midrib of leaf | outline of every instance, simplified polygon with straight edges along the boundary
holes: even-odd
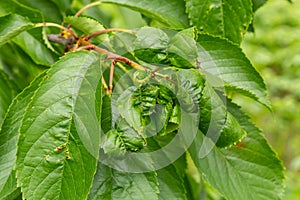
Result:
[[[19,176],[18,182],[21,186],[25,197],[29,199],[34,197],[39,198],[34,195],[40,195],[33,192],[43,192],[41,190],[37,191],[36,185],[38,180],[32,181],[31,176],[37,175],[35,176],[39,177],[37,173],[42,171],[44,174],[46,169],[52,173],[58,169],[60,177],[54,177],[54,179],[58,181],[56,183],[62,192],[64,190],[63,186],[63,182],[65,177],[65,171],[70,161],[64,159],[64,156],[66,156],[66,152],[61,152],[61,154],[57,155],[52,150],[64,143],[71,148],[70,140],[71,142],[73,139],[77,146],[77,141],[72,135],[71,128],[73,125],[77,100],[78,102],[77,96],[84,82],[84,78],[88,72],[89,66],[96,61],[95,58],[90,57],[87,53],[80,52],[76,52],[71,55],[68,55],[71,60],[76,64],[76,60],[75,55],[73,61],[72,58],[73,55],[80,54],[77,57],[77,61],[80,59],[80,63],[86,61],[85,59],[89,58],[94,60],[81,64],[80,65],[80,69],[78,71],[71,66],[71,69],[67,71],[62,68],[56,70],[50,70],[41,84],[42,88],[47,91],[42,91],[41,87],[36,91],[29,106],[27,107],[26,112],[24,119],[27,121],[27,123],[24,127],[24,120],[22,121],[21,135],[25,133],[26,134],[30,135],[31,131],[33,134],[38,125],[35,123],[39,123],[39,118],[43,119],[42,115],[52,109],[57,109],[60,107],[55,107],[56,105],[61,106],[65,109],[70,110],[67,112],[61,113],[60,118],[50,124],[48,123],[46,128],[38,130],[40,135],[41,136],[31,136],[31,140],[29,146],[24,145],[25,139],[20,139],[19,144],[18,157],[17,168]],[[60,99],[51,99],[52,103],[47,103],[45,108],[39,109],[38,114],[32,114],[31,110],[33,106],[43,106],[43,104],[39,104],[43,96],[48,97],[47,94],[48,92],[55,91],[56,84],[60,85],[58,89],[61,89],[65,82],[66,82],[65,86],[67,87],[66,95],[60,95]],[[36,157],[33,151],[38,151],[39,147],[35,147],[35,143],[36,144],[40,145],[41,140],[48,135],[49,139],[54,137],[52,128],[57,129],[56,125],[59,125],[58,128],[64,128],[60,125],[68,125],[66,130],[62,132],[55,136],[58,140],[59,136],[61,141],[57,140],[56,142],[45,145],[42,149],[41,156]],[[48,158],[52,156],[59,158],[58,163],[60,167],[56,166],[50,166],[54,163],[47,163],[47,155],[44,160],[43,155],[44,154],[48,154]],[[24,163],[28,157],[29,151],[31,156],[29,159],[35,158],[33,165],[36,165],[35,170],[30,169]],[[60,79],[63,75],[63,73],[72,74],[72,73],[76,75],[72,76],[68,75],[68,78],[62,80]],[[53,85],[47,85],[46,80],[53,75],[53,77],[49,83]],[[69,79],[70,82],[71,80],[71,84],[75,84],[75,88],[67,85]],[[22,148],[26,150],[25,155],[20,152]],[[61,198],[63,194],[61,193],[56,195],[57,198]],[[83,60],[79,58],[78,57],[81,53],[83,57],[86,56]],[[53,96],[61,94],[58,90],[58,94],[54,93],[51,93]],[[46,179],[46,178],[40,181],[39,187]],[[32,117],[35,119],[28,123],[28,117],[29,117],[29,121]],[[30,177],[27,177],[26,178],[26,173],[31,173]],[[67,102],[67,104],[62,104],[66,101],[70,101],[70,97],[72,102]],[[74,149],[71,151],[76,151],[78,154],[78,150]],[[44,168],[48,164],[50,168]],[[51,190],[47,190],[45,196]],[[55,65],[60,65],[61,61]],[[76,129],[73,130],[78,134]],[[62,60],[66,60],[65,56]],[[31,115],[36,115],[34,117]],[[54,120],[50,118],[49,120]],[[51,172],[51,167],[53,169]],[[56,75],[58,78],[55,78]],[[53,184],[50,185],[53,187]],[[51,71],[55,71],[54,73]],[[64,102],[61,104],[59,103]],[[29,191],[34,190],[36,191]]]

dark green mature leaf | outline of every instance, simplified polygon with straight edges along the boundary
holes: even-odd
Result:
[[[155,172],[141,173],[131,173],[121,172],[114,169],[110,168],[99,162],[97,172],[95,176],[93,186],[89,195],[88,199],[95,200],[101,199],[110,200],[120,200],[118,199],[127,200],[142,200],[140,199],[149,200],[154,200],[158,199],[158,189],[157,176]]]
[[[27,6],[20,3],[16,0],[9,0],[11,1],[4,0],[0,0],[1,10],[2,13],[5,14],[14,13],[25,17],[26,16],[31,22],[35,23],[44,21],[44,19],[41,12],[38,10]]]
[[[218,95],[207,81],[203,90],[201,98],[199,102],[199,114],[200,112],[199,128],[204,134],[215,142],[218,147],[227,147],[237,142],[241,139],[246,136],[246,132],[241,127],[235,118],[227,111],[226,106],[226,101],[224,102],[222,101],[223,95]]]
[[[219,147],[226,147],[236,143],[246,136],[246,133],[235,118],[233,117],[231,113],[227,112],[226,115],[226,120],[224,125],[222,128],[220,136],[216,144]]]
[[[102,106],[101,123],[101,128],[104,133],[106,133],[110,130],[112,129],[112,110],[111,101],[111,97],[107,95],[104,95],[102,98]]]
[[[1,84],[0,91],[0,126],[7,110],[11,102],[14,97],[16,92],[16,88],[9,78],[7,74],[1,70],[0,71],[0,86]]]
[[[252,0],[253,11],[255,12],[257,9],[264,5],[267,1],[268,0]]]
[[[22,48],[24,52],[28,54],[33,61],[37,64],[48,66],[52,65],[57,59],[57,56],[45,46],[42,42],[38,40],[33,36],[29,33],[25,31],[25,32],[20,33],[19,35],[12,39],[13,42],[17,44],[20,48]]]
[[[199,171],[208,182],[222,193],[227,199],[242,199],[246,200],[267,199],[280,199],[283,189],[283,169],[282,164],[268,144],[260,131],[250,122],[248,117],[243,112],[239,110],[239,107],[229,102],[229,111],[237,119],[240,124],[247,132],[247,137],[237,144],[227,149],[219,149],[215,147],[206,155],[200,150],[208,144],[211,145],[211,141],[205,139],[202,133],[199,131],[192,145],[190,146],[189,151],[193,160]],[[207,142],[206,145],[203,141]]]
[[[56,4],[51,1],[32,0],[15,0],[16,2],[32,9],[39,10],[42,14],[45,20],[48,21],[53,22],[60,23],[62,19],[62,14],[61,16],[60,10]]]
[[[199,28],[203,32],[218,36],[221,36],[239,44],[242,40],[243,36],[252,20],[252,4],[251,0],[236,0],[228,1],[212,0],[206,1],[190,0],[186,0],[186,5],[188,14],[192,24]]]
[[[142,28],[136,31],[136,38],[134,42],[135,49],[134,50],[134,54],[135,56],[143,61],[150,63],[159,63],[163,60],[166,59],[166,50],[168,46],[169,42],[169,38],[167,34],[163,31],[161,29],[150,27],[142,27]]]
[[[97,113],[95,109],[100,107],[95,105],[95,95],[99,80],[101,79],[101,65],[99,61],[99,56],[91,52],[83,51],[70,53],[65,56],[50,69],[34,95],[30,103],[25,112],[20,130],[21,135],[18,143],[17,160],[17,167],[18,185],[22,187],[23,198],[30,199],[85,199],[91,186],[97,163],[100,142],[100,138]]]
[[[168,55],[171,62],[174,65],[181,68],[190,68],[196,65],[197,53],[197,46],[195,40],[194,41],[195,35],[195,30],[194,28],[190,28],[181,31],[176,34],[170,39],[170,43],[168,47]]]
[[[33,23],[32,23],[27,19],[19,15],[14,14],[10,14],[5,16],[0,17],[0,25],[1,23],[0,32],[0,46],[7,42],[12,38],[16,36],[22,32],[29,29],[33,27]]]
[[[112,3],[128,7],[132,9],[142,13],[149,17],[161,22],[162,22],[171,27],[176,29],[180,29],[184,28],[188,26],[188,20],[187,16],[185,12],[185,8],[184,1],[182,0],[154,0],[150,1],[146,0],[104,0],[101,2]]]
[[[200,63],[200,68],[210,75],[217,77],[222,81],[224,85],[222,85],[218,80],[216,86],[214,81],[209,79],[210,76],[208,76],[208,81],[214,86],[219,87],[223,87],[227,90],[240,93],[249,97],[261,103],[270,109],[270,103],[267,97],[267,93],[265,84],[261,76],[251,64],[244,54],[240,48],[222,39],[217,38],[207,35],[199,35],[197,42],[198,42],[198,60]]]
[[[88,17],[82,16],[77,16],[79,17],[73,16],[69,16],[64,18],[64,22],[71,24],[72,26],[73,27],[81,31],[86,35],[88,35],[98,31],[104,30],[105,28],[100,22]],[[96,42],[100,42],[106,39],[107,37],[108,36],[104,34],[104,35],[95,36]]]
[[[186,154],[184,154],[174,162],[171,162],[171,160],[169,165],[161,169],[157,170],[157,177],[159,185],[158,184],[159,190],[159,200],[165,200],[174,199],[183,200],[187,199],[187,190],[185,187],[184,182],[184,178],[186,171],[187,166],[186,159]],[[173,137],[172,135],[167,135],[163,137],[156,137],[155,140],[152,140],[152,145],[159,149],[164,148],[164,146],[169,144]],[[167,157],[168,152],[165,152],[165,159],[168,159],[168,155]],[[155,161],[160,163],[160,160]]]
[[[0,178],[0,197],[1,199],[8,194],[12,193],[17,188],[17,184],[15,176],[15,172],[14,167],[16,159],[17,145],[19,132],[17,131],[20,127],[21,121],[25,111],[26,106],[30,101],[34,93],[45,74],[43,73],[35,79],[32,83],[15,98],[10,106],[0,130],[0,169],[1,173]]]
[[[13,42],[9,42],[0,47],[0,53],[1,51],[0,58],[2,63],[3,69],[9,73],[10,77],[17,86],[18,88],[23,89],[30,84],[30,83],[41,71],[40,67],[32,61],[32,59],[20,48],[15,44]]]
[[[74,0],[63,0],[65,1],[57,0],[50,0],[57,5],[57,7],[62,11],[60,12],[64,12],[68,9],[69,9],[73,1]]]

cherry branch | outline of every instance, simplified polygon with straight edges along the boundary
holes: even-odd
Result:
[[[139,64],[127,58],[111,52],[107,50],[91,44],[89,45],[83,46],[76,49],[77,50],[94,50],[100,53],[107,54],[107,59],[113,60],[115,62],[122,62],[138,70],[149,72],[153,75],[151,76],[155,76],[167,79],[171,79],[172,78],[168,75],[161,74],[157,72],[154,71],[154,72],[147,68],[146,68]]]

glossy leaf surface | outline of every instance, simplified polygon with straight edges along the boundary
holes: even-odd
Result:
[[[0,166],[1,176],[0,181],[1,179],[0,186],[0,198],[2,198],[6,195],[12,193],[17,187],[16,176],[14,168],[15,163],[16,159],[17,143],[18,143],[19,135],[18,129],[20,128],[21,120],[24,114],[27,105],[33,95],[35,91],[38,87],[40,82],[45,74],[43,73],[34,80],[31,85],[27,88],[15,98],[10,106],[0,130]]]
[[[227,38],[235,43],[239,44],[242,40],[243,36],[247,29],[252,19],[252,4],[251,0],[239,0],[229,1],[213,0],[205,1],[191,0],[187,0],[186,5],[187,11],[192,24],[199,28],[202,32],[206,33]]]
[[[199,35],[198,40],[198,59],[200,63],[200,69],[202,69],[206,72],[220,79],[219,81],[212,80],[208,79],[213,86],[218,87],[223,87],[227,90],[241,93],[254,99],[258,101],[264,105],[270,108],[270,103],[267,97],[266,87],[264,82],[262,78],[243,53],[240,48],[224,40],[207,35]]]
[[[21,186],[23,194],[26,199],[63,199],[86,198],[89,192],[91,186],[97,163],[99,144],[99,130],[95,108],[95,96],[96,90],[101,74],[101,67],[98,56],[92,53],[80,51],[66,55],[50,69],[34,95],[31,102],[26,109],[20,130],[21,134],[18,144],[17,161],[17,167],[18,185]]]
[[[204,157],[201,154],[201,148],[203,147],[204,135],[200,132],[198,133],[194,142],[190,147],[189,151],[193,160],[199,171],[208,182],[222,193],[227,199],[243,199],[247,200],[262,199],[278,199],[282,194],[283,172],[282,164],[278,159],[273,151],[269,146],[260,131],[250,122],[248,117],[234,104],[230,103],[229,110],[236,118],[241,125],[248,133],[247,137],[235,145],[227,149],[219,149],[215,147]]]
[[[162,22],[173,28],[178,28],[176,29],[187,27],[188,25],[188,21],[187,16],[185,12],[185,8],[184,1],[182,0],[157,0],[153,1],[143,0],[103,0],[102,2],[114,3],[115,4],[125,6],[142,13],[148,16],[149,17]]]
[[[11,14],[7,15],[0,17],[0,25],[1,23],[0,32],[0,45],[2,45],[7,42],[12,38],[16,36],[22,32],[29,29],[33,27],[33,24],[27,19],[19,15],[14,14]]]

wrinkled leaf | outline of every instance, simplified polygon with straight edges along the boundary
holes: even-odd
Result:
[[[133,93],[136,89],[133,85],[132,87],[130,87],[122,93],[118,99],[117,98],[117,103],[116,103],[119,114],[120,112],[121,117],[125,119],[130,126],[141,136],[144,138],[145,129],[143,126],[140,116],[139,112],[136,111],[133,106],[131,97]]]
[[[158,187],[157,176],[155,172],[141,173],[131,173],[121,172],[114,169],[110,168],[99,162],[97,172],[95,176],[93,185],[88,199],[93,200],[103,199],[108,200],[117,200],[121,199],[126,200],[142,200],[140,199],[149,200],[154,200],[158,199]]]
[[[188,21],[187,16],[185,12],[185,8],[184,1],[182,0],[155,0],[151,1],[145,0],[104,0],[101,2],[113,3],[119,5],[125,6],[142,13],[149,17],[166,24],[167,25],[173,28],[177,29],[184,28],[188,26]]]
[[[181,108],[188,112],[198,112],[199,110],[199,104],[204,86],[204,81],[202,77],[198,71],[193,69],[182,69],[177,72],[177,73],[173,75],[173,77],[178,83],[176,90],[176,96],[179,102]]]
[[[242,127],[247,131],[247,136],[242,141],[227,149],[219,149],[215,147],[204,157],[201,153],[201,148],[207,146],[203,141],[211,143],[209,140],[204,140],[204,136],[200,131],[197,135],[192,145],[190,146],[189,151],[193,160],[199,171],[208,182],[222,193],[227,199],[243,199],[247,200],[266,199],[280,199],[282,194],[283,174],[283,169],[282,164],[268,144],[260,131],[250,122],[248,117],[235,105],[231,103],[229,105],[229,110],[238,121]]]
[[[0,46],[7,42],[11,39],[19,34],[24,31],[29,29],[33,27],[33,23],[32,23],[27,19],[19,15],[15,14],[11,14],[4,16],[0,17],[0,25],[1,23],[0,32]]]
[[[169,37],[168,36],[165,32],[160,29],[151,27],[142,27],[141,29],[137,30],[136,35],[134,54],[135,56],[144,61],[150,63],[159,63],[163,60],[166,59],[166,50],[168,46],[169,41]]]
[[[132,151],[134,152],[139,150],[143,148],[144,146],[144,141],[134,129],[129,126],[125,120],[126,119],[119,118],[119,119],[116,123],[116,129],[113,129],[109,131],[105,134],[105,141],[103,145],[103,149],[106,154],[117,156],[119,155],[123,155],[128,151]]]
[[[270,109],[270,103],[267,97],[267,92],[265,84],[261,76],[251,64],[244,54],[240,48],[227,42],[227,41],[221,39],[206,35],[199,35],[198,40],[198,60],[200,63],[200,70],[204,70],[208,75],[208,80],[213,86],[218,87],[223,87],[227,90],[240,93],[249,97],[261,103]],[[212,75],[220,79],[220,80],[209,79]],[[224,83],[220,82],[221,79]]]
[[[242,41],[243,36],[252,20],[252,4],[251,0],[235,0],[229,1],[211,0],[207,1],[191,0],[186,0],[186,4],[187,12],[191,21],[191,24],[197,27],[202,32],[210,34],[223,37],[228,39],[238,44]]]
[[[0,182],[0,197],[1,199],[6,195],[13,192],[17,188],[17,184],[15,176],[16,176],[14,168],[16,156],[18,137],[19,132],[18,132],[25,109],[33,94],[38,87],[45,73],[43,73],[35,79],[31,84],[31,85],[24,90],[15,98],[10,106],[0,130],[0,169],[1,173]]]
[[[85,51],[78,51],[76,52],[67,54],[50,69],[33,97],[25,112],[20,130],[20,136],[18,144],[17,159],[17,168],[18,185],[22,187],[23,198],[30,199],[85,199],[88,195],[96,168],[100,143],[99,139],[100,133],[96,111],[95,100],[96,89],[101,78],[101,65],[99,61],[99,56],[93,53]]]

